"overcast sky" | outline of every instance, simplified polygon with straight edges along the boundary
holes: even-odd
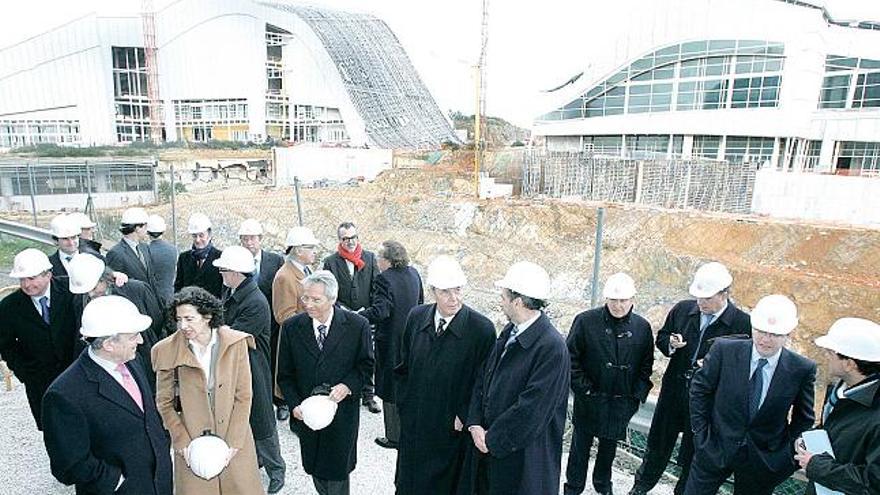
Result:
[[[582,70],[586,64],[578,55],[578,42],[583,43],[588,32],[594,40],[597,32],[608,32],[610,36],[650,9],[639,9],[638,4],[657,5],[661,0],[490,0],[487,93],[487,113],[505,118],[527,128],[535,116],[548,109],[540,108],[537,96],[540,91],[556,86]],[[314,0],[310,4],[345,10],[370,13],[386,21],[399,38],[443,111],[458,110],[468,114],[473,114],[475,93],[473,69],[479,54],[481,0],[415,1],[411,0]],[[141,0],[17,0],[3,2],[3,14],[0,18],[0,47],[7,46],[93,11],[106,15],[135,14],[140,11]],[[823,0],[835,17],[880,20],[880,0]],[[172,0],[153,0],[158,8]]]

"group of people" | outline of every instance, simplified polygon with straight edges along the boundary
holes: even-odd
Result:
[[[306,226],[288,230],[283,256],[262,248],[263,226],[250,218],[238,230],[240,246],[214,247],[210,218],[197,212],[188,219],[192,248],[180,253],[164,239],[165,221],[133,207],[122,214],[119,242],[104,255],[93,237],[94,222],[82,214],[59,214],[50,225],[58,250],[49,257],[35,248],[21,251],[10,274],[21,287],[0,302],[0,355],[24,386],[33,417],[44,438],[54,477],[81,493],[155,494],[276,493],[284,487],[286,466],[280,450],[277,422],[287,420],[299,443],[303,468],[320,494],[350,494],[349,478],[356,465],[361,406],[384,417],[385,434],[374,442],[396,452],[396,494],[551,494],[561,490],[563,440],[569,399],[573,394],[572,435],[562,490],[568,495],[585,491],[592,443],[598,442],[591,483],[597,493],[612,494],[611,472],[618,441],[625,437],[628,423],[650,392],[655,348],[669,358],[643,459],[629,494],[646,494],[658,483],[681,433],[678,462],[682,469],[675,494],[711,495],[733,473],[735,494],[767,494],[799,468],[804,468],[813,494],[816,484],[845,493],[878,493],[880,479],[880,325],[861,318],[842,318],[815,344],[827,351],[828,375],[832,378],[818,423],[813,412],[817,364],[785,347],[799,320],[795,303],[781,294],[765,296],[748,315],[730,300],[733,277],[721,262],[700,265],[688,290],[693,298],[675,304],[655,337],[648,321],[634,311],[636,282],[623,272],[604,281],[604,304],[577,315],[565,339],[545,313],[552,282],[547,270],[526,260],[513,264],[496,284],[507,325],[498,333],[489,319],[463,301],[468,278],[455,257],[441,255],[430,261],[424,284],[401,242],[388,240],[374,253],[363,248],[354,223],[338,225],[336,251],[317,265],[318,240]],[[265,468],[269,487],[262,487],[260,469]]]

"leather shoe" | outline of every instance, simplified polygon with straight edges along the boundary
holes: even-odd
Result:
[[[286,482],[282,479],[271,479],[267,491],[268,494],[274,494],[279,492],[283,487]]]
[[[397,449],[399,444],[396,442],[391,441],[384,437],[379,437],[374,439],[375,443],[381,447],[389,449]]]
[[[381,409],[375,400],[376,399],[371,399],[364,401],[364,405],[369,411],[370,412],[376,414],[381,412]]]
[[[641,488],[637,487],[633,487],[629,492],[628,495],[647,495],[647,491]]]
[[[276,419],[279,421],[285,421],[289,419],[290,415],[289,410],[287,406],[278,406],[276,410]]]

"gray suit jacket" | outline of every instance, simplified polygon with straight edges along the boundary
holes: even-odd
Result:
[[[174,283],[176,275],[176,267],[178,252],[174,245],[162,239],[154,239],[149,243],[148,248],[149,255],[152,263],[152,267],[155,280],[155,290],[160,299],[167,305],[172,299],[174,292]]]

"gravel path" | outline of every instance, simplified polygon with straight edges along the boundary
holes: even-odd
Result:
[[[1,495],[65,495],[74,493],[73,487],[64,487],[52,477],[42,440],[42,435],[36,429],[31,417],[22,385],[13,379],[14,390],[10,391],[0,390],[0,410],[2,417],[0,424],[0,464],[2,473]],[[391,451],[379,447],[373,442],[374,438],[383,434],[382,414],[371,414],[362,408],[359,442],[359,462],[351,478],[352,495],[378,495],[393,494],[393,484],[395,457]],[[287,495],[315,493],[310,477],[302,469],[296,437],[290,431],[285,422],[278,425],[283,456],[287,463],[286,487],[280,492]],[[632,475],[615,471],[613,480],[617,493],[626,493],[631,485]],[[659,495],[672,493],[671,486],[660,485],[651,493]],[[264,487],[268,484],[268,478],[263,474]],[[563,466],[568,455],[564,453]],[[588,489],[585,493],[593,493]]]

